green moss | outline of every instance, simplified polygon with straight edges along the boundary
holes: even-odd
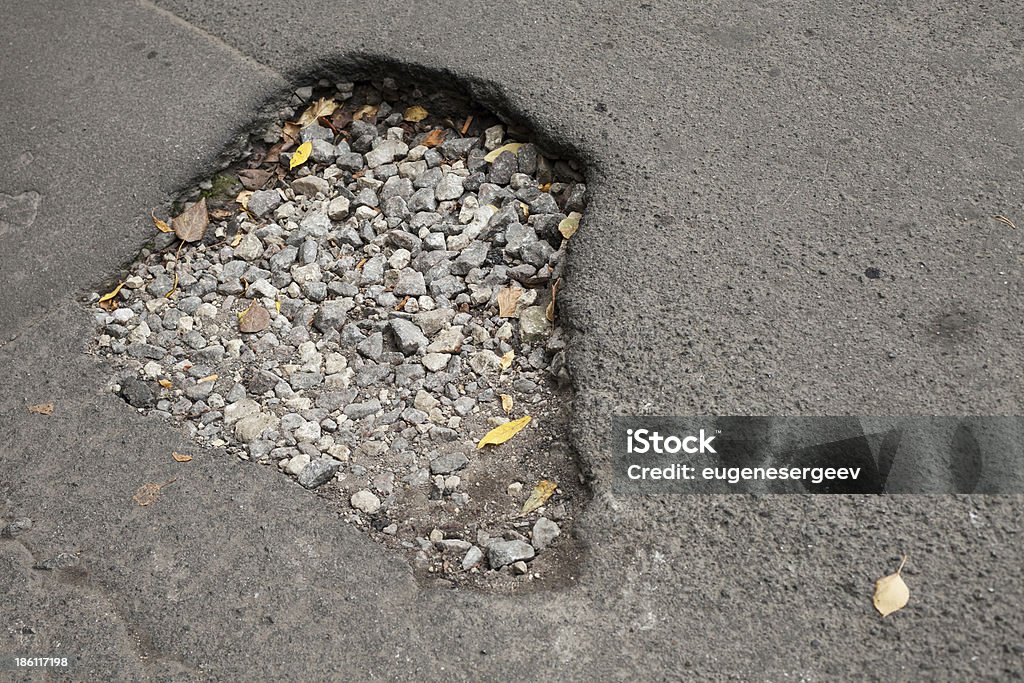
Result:
[[[226,199],[233,198],[237,193],[239,182],[235,176],[222,173],[215,176],[211,179],[212,187],[208,190],[201,191],[201,196],[210,199]]]

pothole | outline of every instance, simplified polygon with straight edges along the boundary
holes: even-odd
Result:
[[[557,301],[569,238],[584,209],[585,188],[580,167],[542,152],[529,135],[457,95],[385,81],[317,84],[299,89],[270,128],[250,136],[239,160],[182,197],[165,221],[194,242],[161,231],[133,264],[115,296],[91,298],[99,333],[94,348],[114,365],[111,388],[139,411],[180,423],[188,436],[210,451],[274,469],[336,509],[341,519],[407,556],[418,576],[447,585],[472,585],[487,589],[518,589],[571,582],[580,550],[570,529],[586,497],[568,442],[569,380]],[[490,430],[529,415],[528,426],[503,444],[477,447]],[[552,486],[558,487],[537,509],[523,511],[532,493]]]

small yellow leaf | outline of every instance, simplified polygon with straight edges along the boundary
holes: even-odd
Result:
[[[895,573],[881,578],[876,581],[873,602],[875,609],[884,617],[903,608],[908,603],[910,595],[909,589],[900,574],[908,558],[904,555],[899,567]]]
[[[118,304],[114,300],[123,287],[126,282],[122,281],[112,290],[101,297],[97,302],[99,306],[105,310],[112,310],[116,308]]]
[[[205,383],[208,382],[215,381],[219,378],[218,374],[214,373],[203,377],[197,380],[197,384]]]
[[[276,299],[275,300],[275,308],[277,313],[280,313],[281,309],[281,304],[280,300]]]
[[[289,170],[293,169],[301,165],[307,161],[311,152],[312,146],[311,141],[306,141],[299,146],[291,157],[289,164]]]
[[[575,234],[579,227],[579,222],[581,218],[581,214],[578,212],[571,212],[568,216],[559,223],[558,229],[564,239],[569,239]]]
[[[162,232],[167,233],[172,232],[172,228],[163,220],[159,219],[155,216],[155,210],[151,210],[151,217],[156,228]]]
[[[45,415],[51,415],[54,410],[54,405],[51,401],[50,403],[32,405],[28,407],[28,412],[31,413]]]
[[[504,318],[513,318],[517,316],[517,304],[524,290],[517,287],[507,287],[498,291],[497,300],[499,311],[499,317]]]
[[[500,394],[500,398],[503,411],[507,414],[509,414],[513,406],[513,399],[510,395],[504,394]]]
[[[493,429],[484,436],[478,443],[477,448],[480,449],[489,444],[499,445],[506,442],[518,433],[528,425],[532,418],[528,416],[523,417],[509,422]]]
[[[501,356],[500,361],[500,366],[502,370],[506,370],[510,367],[515,356],[514,350],[511,350]]]
[[[523,145],[523,143],[512,142],[514,143],[508,143],[493,150],[484,156],[484,161],[488,163],[492,163],[504,152],[510,152],[514,155]]]
[[[523,211],[524,218],[528,218],[530,214],[530,210],[528,205],[524,202],[520,202],[522,213]]]
[[[541,480],[533,490],[530,496],[524,504],[521,510],[521,515],[527,515],[543,505],[549,500],[557,488],[557,483],[549,480]]]
[[[230,246],[233,248],[237,247],[240,243],[243,237],[243,233],[239,232],[238,231],[230,244]]]
[[[182,463],[191,461],[193,459],[191,455],[176,452],[172,452],[172,458],[177,462]]]
[[[428,111],[419,105],[413,105],[405,110],[403,117],[405,121],[412,122],[420,122],[428,116]]]
[[[330,116],[339,107],[338,103],[331,99],[321,98],[308,107],[299,118],[296,124],[303,128],[315,122],[322,116]]]
[[[248,210],[248,203],[250,199],[253,194],[253,191],[243,190],[235,197],[235,202],[241,205],[243,209]]]
[[[353,120],[361,120],[366,117],[375,117],[378,111],[378,106],[366,104],[354,113]]]
[[[163,388],[168,389],[172,387],[173,383],[168,379],[165,378],[158,380],[158,384]]]

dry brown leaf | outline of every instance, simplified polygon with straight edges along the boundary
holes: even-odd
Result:
[[[163,220],[159,219],[155,216],[155,210],[151,210],[151,217],[156,228],[160,231],[165,233],[172,232],[172,228]]]
[[[551,295],[551,300],[546,309],[546,317],[549,321],[554,322],[556,311],[556,306],[557,294],[561,284],[561,278],[559,278],[552,284]]]
[[[162,484],[150,483],[144,484],[138,488],[136,492],[133,496],[133,500],[140,506],[147,506],[155,502],[159,495],[162,488],[172,483],[176,479],[171,479]]]
[[[234,201],[240,205],[241,205],[243,209],[248,210],[247,206],[250,199],[254,192],[249,190],[246,190],[239,192]]]
[[[427,110],[418,105],[413,105],[406,109],[403,115],[403,119],[406,121],[415,123],[423,120],[430,114]]]
[[[480,449],[487,445],[499,445],[504,443],[520,432],[528,425],[532,418],[529,415],[524,417],[514,420],[490,430],[477,444],[477,448]]]
[[[244,189],[253,191],[261,189],[265,185],[272,175],[270,171],[262,169],[244,169],[237,174]]]
[[[54,404],[51,402],[40,404],[32,405],[28,407],[28,412],[31,413],[45,415],[51,415],[54,410]]]
[[[1003,215],[996,215],[992,217],[998,221],[1003,223],[1013,229],[1017,229],[1017,227],[1013,221],[1009,218]]]
[[[175,461],[180,463],[189,462],[193,459],[191,455],[181,453],[177,452],[172,452],[172,457]]]
[[[246,310],[239,314],[239,331],[243,333],[254,333],[262,331],[268,328],[270,323],[270,314],[264,307],[254,301]]]
[[[327,116],[331,116],[339,106],[333,99],[321,98],[307,108],[296,122],[299,127],[303,128],[317,121],[320,117]]]
[[[217,208],[209,210],[209,216],[214,219],[221,220],[230,218],[233,214],[233,212],[225,208]]]
[[[877,611],[884,617],[905,607],[910,597],[909,589],[900,574],[907,560],[907,556],[905,554],[896,572],[876,580],[873,604]]]
[[[509,414],[513,406],[513,400],[512,396],[505,394],[500,394],[500,398],[503,411],[507,414]]]
[[[506,287],[498,291],[497,300],[499,311],[499,317],[504,318],[512,318],[517,317],[517,304],[523,292],[522,289],[515,287]]]
[[[558,230],[565,239],[569,239],[575,234],[579,227],[579,223],[581,218],[581,213],[573,211],[567,217],[561,220],[558,226]]]
[[[163,388],[168,389],[172,387],[173,383],[168,379],[165,378],[158,380],[158,384]]]
[[[220,376],[216,373],[202,377],[195,382],[198,384],[214,381],[216,381]]]
[[[420,144],[427,147],[434,147],[442,143],[445,139],[446,135],[443,129],[433,129],[424,137]]]
[[[193,204],[180,215],[174,218],[172,222],[175,234],[184,242],[195,242],[200,240],[204,237],[209,221],[206,201],[205,197]]]
[[[353,120],[361,120],[364,118],[370,118],[375,117],[378,111],[378,107],[377,106],[366,104],[368,105],[364,105],[353,114]]]
[[[290,145],[298,144],[301,140],[301,128],[297,123],[291,122],[286,122],[282,128],[282,140],[285,144]]]
[[[118,305],[115,298],[124,286],[125,282],[121,281],[114,289],[100,297],[97,303],[100,308],[108,311],[116,309]]]
[[[549,500],[557,488],[557,483],[549,480],[541,480],[533,490],[530,496],[524,504],[521,510],[521,515],[527,515],[543,505]]]
[[[501,356],[500,361],[500,366],[502,370],[508,369],[511,365],[515,356],[514,350],[510,350]]]

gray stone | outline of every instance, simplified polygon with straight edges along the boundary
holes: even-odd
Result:
[[[488,244],[482,241],[472,241],[469,246],[462,250],[451,266],[451,273],[458,275],[467,275],[471,270],[482,266],[486,260],[488,253]]]
[[[449,173],[444,175],[434,188],[436,198],[441,201],[458,199],[463,195],[463,177],[453,173]]]
[[[327,139],[317,139],[313,140],[310,154],[310,158],[315,162],[320,163],[333,163],[338,154],[336,146],[329,141],[332,137]]]
[[[432,372],[438,372],[444,369],[447,365],[451,357],[449,354],[433,353],[428,353],[421,359],[422,365]]]
[[[316,329],[323,333],[333,329],[334,330],[340,329],[346,322],[348,313],[355,305],[351,299],[345,298],[325,302],[321,304],[313,320],[313,324]]]
[[[537,268],[541,268],[547,263],[550,256],[555,250],[547,241],[539,239],[522,247],[521,252],[522,259],[531,265]]]
[[[33,524],[31,519],[27,517],[19,517],[8,524],[0,531],[0,535],[9,538],[13,538],[22,533],[31,530]]]
[[[340,468],[341,463],[333,458],[323,456],[309,462],[302,470],[298,476],[298,482],[307,489],[316,488],[332,480]]]
[[[418,352],[427,345],[428,340],[417,325],[405,319],[398,318],[390,320],[389,325],[398,347],[407,356],[412,355]]]
[[[242,238],[237,247],[234,248],[234,253],[236,257],[249,261],[257,260],[262,254],[265,247],[258,237],[251,234],[247,234]]]
[[[492,569],[498,569],[505,566],[519,561],[530,560],[535,556],[535,550],[533,546],[521,540],[513,540],[509,541],[498,541],[491,543],[488,549],[488,560]]]
[[[379,498],[371,492],[367,490],[360,490],[351,496],[350,501],[351,506],[367,514],[374,514],[380,510],[381,506],[381,502]]]
[[[243,418],[235,424],[235,436],[241,443],[249,443],[255,440],[266,430],[275,428],[278,423],[278,418],[271,413],[261,412]]]
[[[281,204],[282,200],[280,194],[275,190],[258,190],[253,192],[248,201],[247,206],[248,211],[257,217],[261,217]]]
[[[421,312],[413,315],[413,321],[423,332],[426,336],[432,336],[442,329],[454,315],[453,309],[436,309],[434,310]]]
[[[292,189],[296,194],[301,194],[311,198],[318,193],[325,195],[329,194],[330,186],[328,181],[316,175],[310,175],[294,180],[291,185]]]
[[[483,551],[478,547],[474,545],[468,549],[462,561],[461,565],[462,569],[467,571],[480,563],[483,558]]]
[[[456,400],[453,405],[454,412],[460,416],[465,416],[470,414],[477,403],[472,397],[464,396]]]
[[[432,474],[448,474],[456,472],[467,466],[469,461],[467,457],[461,453],[449,453],[440,456],[430,462],[430,470]]]
[[[320,141],[331,140],[335,137],[333,131],[329,128],[322,126],[317,123],[313,123],[302,128],[300,132],[300,138],[302,142],[313,141]]]
[[[148,408],[154,405],[156,396],[154,388],[151,383],[140,380],[133,377],[127,377],[120,382],[120,396],[131,405],[138,408]]]
[[[381,406],[380,401],[376,399],[372,399],[361,403],[352,403],[345,407],[344,414],[353,419],[360,419],[375,414],[381,410]]]
[[[383,336],[381,332],[374,332],[356,346],[357,351],[365,357],[375,361],[379,360],[383,353]]]
[[[423,274],[416,271],[410,268],[406,268],[401,271],[397,282],[394,288],[395,295],[400,296],[420,296],[425,295],[427,291],[424,280]]]
[[[343,196],[339,196],[332,199],[328,204],[327,209],[327,213],[330,219],[335,220],[342,220],[348,215],[350,207],[350,200]]]
[[[531,306],[521,311],[519,316],[520,324],[520,331],[523,341],[530,343],[546,339],[551,334],[552,328],[552,323],[547,319],[546,308],[542,306]]]
[[[545,517],[540,517],[533,527],[531,541],[533,546],[539,551],[545,549],[560,533],[560,528],[556,523]]]

